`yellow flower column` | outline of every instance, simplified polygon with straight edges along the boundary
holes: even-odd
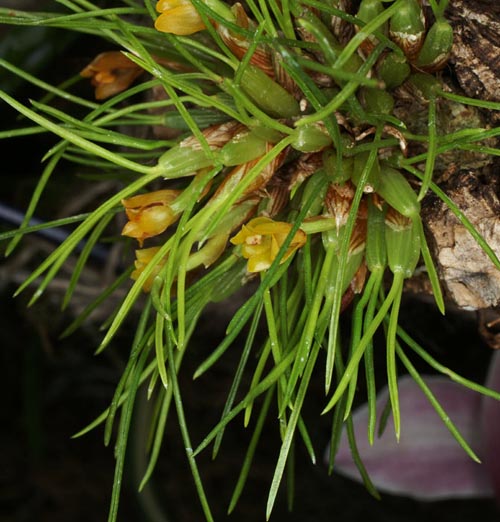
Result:
[[[273,221],[273,220],[264,216],[253,219],[243,226],[239,233],[230,240],[234,245],[242,245],[242,254],[244,258],[248,259],[248,263],[247,267],[249,272],[259,272],[267,269],[271,266],[292,228],[291,223]],[[288,259],[294,252],[305,244],[306,240],[306,236],[305,232],[299,229],[295,234],[285,254],[281,260],[281,264]]]

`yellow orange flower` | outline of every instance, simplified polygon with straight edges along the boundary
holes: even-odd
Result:
[[[80,75],[85,78],[91,78],[91,83],[95,88],[95,95],[96,99],[105,99],[123,91],[127,89],[132,83],[144,70],[120,52],[116,51],[100,53],[91,63],[80,72]]]
[[[156,236],[166,230],[166,228],[177,220],[179,215],[172,210],[171,204],[177,197],[181,191],[173,190],[159,190],[122,200],[122,203],[125,208],[127,216],[129,220],[126,224],[122,231],[122,235],[137,238],[141,246],[144,240],[150,237]]]
[[[292,228],[291,223],[281,222],[276,222],[269,218],[265,217],[259,217],[253,219],[243,226],[239,233],[230,240],[234,245],[242,245],[242,254],[244,258],[248,259],[248,263],[247,267],[249,272],[259,272],[268,269],[272,264],[289,233]],[[295,234],[286,253],[281,260],[281,264],[288,259],[296,250],[304,245],[306,241],[306,236],[305,232],[299,229]]]
[[[206,27],[203,21],[193,5],[189,0],[159,0],[156,5],[156,10],[161,14],[156,20],[154,25],[157,30],[163,32],[178,35],[190,35],[205,29]]]
[[[153,247],[149,248],[136,250],[135,270],[131,273],[131,278],[136,281],[158,251],[160,247]],[[143,285],[143,290],[148,293],[151,289],[155,278],[158,274],[165,263],[166,259],[163,259],[157,263]]]

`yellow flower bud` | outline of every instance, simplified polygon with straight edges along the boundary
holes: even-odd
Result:
[[[253,219],[243,226],[239,233],[230,240],[234,245],[242,245],[242,256],[248,260],[247,268],[249,272],[259,272],[268,269],[272,264],[292,228],[291,223],[281,222],[276,222],[269,218],[265,217],[259,217]],[[305,244],[306,240],[306,236],[305,232],[299,229],[294,236],[287,251],[281,260],[281,264],[288,259],[294,252]]]
[[[80,72],[80,75],[85,78],[91,78],[91,83],[95,88],[95,96],[98,100],[108,98],[127,89],[138,76],[143,72],[142,68],[132,61],[119,51],[111,51],[99,54],[91,63]]]
[[[144,240],[150,237],[156,236],[166,230],[168,226],[177,221],[178,215],[172,209],[170,205],[177,197],[181,191],[175,190],[160,190],[122,200],[122,204],[125,208],[127,216],[129,220],[126,224],[122,231],[122,235],[137,238],[141,246]]]
[[[206,27],[203,21],[193,5],[189,0],[159,0],[156,6],[156,10],[161,13],[155,22],[155,28],[159,31],[179,35],[190,35],[205,29]]]

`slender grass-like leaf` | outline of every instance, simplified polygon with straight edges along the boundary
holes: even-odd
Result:
[[[165,318],[164,314],[157,312],[155,320],[155,328],[154,339],[156,360],[158,367],[158,372],[163,385],[167,390],[168,386],[168,382],[166,364],[167,364],[166,357],[165,339],[170,336],[165,331],[165,322],[170,320]],[[158,293],[159,288],[162,284],[161,279],[157,278],[152,289],[152,293]]]
[[[450,136],[444,137],[440,140],[436,149],[436,155],[442,154],[454,150],[462,144],[467,144],[479,142],[500,135],[500,127],[489,130],[466,129],[455,133],[454,134],[455,139],[451,139]],[[420,163],[427,159],[427,153],[422,153],[400,161],[400,167],[406,168],[411,165]],[[423,175],[421,179],[423,180]]]
[[[463,150],[476,152],[480,154],[485,154],[491,156],[500,156],[500,149],[485,146],[470,144],[465,144],[463,145],[458,145],[457,148],[459,150]]]
[[[111,503],[108,518],[108,522],[116,522],[117,520],[119,503],[123,474],[128,437],[137,390],[140,383],[140,378],[148,356],[150,351],[146,348],[141,354],[133,373],[122,413],[117,441],[115,449],[116,458],[115,471],[113,483],[113,488],[111,496]]]
[[[352,417],[348,417],[345,422],[349,444],[353,460],[359,472],[362,479],[364,485],[367,490],[372,496],[378,500],[380,500],[380,495],[373,484],[366,469],[364,465],[361,457],[357,448],[356,439],[354,431],[353,421]]]
[[[9,243],[6,249],[5,255],[7,256],[11,254],[19,243],[25,233],[29,223],[33,216],[42,194],[54,170],[59,162],[64,151],[62,148],[51,160],[43,170],[31,197],[28,207],[25,212],[24,219],[19,227],[18,232]]]
[[[100,9],[96,7],[95,9],[72,14],[66,14],[53,16],[52,18],[44,18],[44,24],[52,25],[59,23],[66,25],[75,21],[79,22],[88,18],[91,18],[94,23],[99,23],[98,17],[109,17],[119,15],[142,15],[146,12],[145,8],[123,7],[104,8]]]
[[[333,375],[334,358],[336,341],[338,334],[338,320],[340,313],[342,298],[342,290],[346,269],[350,239],[355,225],[357,213],[363,193],[364,188],[366,184],[373,165],[377,158],[377,152],[374,150],[370,152],[363,170],[360,174],[358,185],[352,201],[349,214],[341,240],[339,255],[339,263],[335,283],[330,321],[327,351],[327,358],[325,372],[325,392],[328,393]],[[379,126],[375,134],[375,139],[380,138],[382,130]]]
[[[133,267],[131,267],[118,276],[110,285],[109,285],[104,289],[98,297],[85,307],[85,308],[60,335],[61,339],[67,337],[76,331],[91,314],[111,295],[129,278],[132,271],[133,271]]]
[[[312,276],[312,270],[311,247],[311,240],[309,236],[302,251],[303,255],[303,266],[304,288],[305,299],[306,307],[310,309],[312,302],[313,297]]]
[[[356,300],[354,307],[352,318],[351,335],[349,350],[349,354],[352,354],[361,338],[363,323],[363,313],[370,300],[370,298],[374,291],[374,284],[377,282],[375,277],[370,277],[365,287],[361,298]],[[347,397],[347,402],[345,408],[347,416],[352,407],[356,391],[357,385],[358,368],[355,368],[351,379],[349,385]],[[364,354],[366,356],[366,349]]]
[[[265,313],[270,346],[271,346],[271,353],[273,357],[274,365],[278,365],[282,358],[282,348],[278,337],[276,320],[270,296],[270,292],[268,288],[263,295],[263,302]],[[283,398],[283,394],[286,390],[286,377],[284,376],[279,380],[278,397],[278,401],[280,413],[287,406],[282,403]]]
[[[330,76],[333,80],[353,81],[357,82],[360,86],[364,86],[376,88],[379,86],[378,80],[359,75],[358,73],[352,73],[341,69],[337,70],[331,68],[331,66],[326,66],[312,60],[305,58],[298,58],[297,62],[305,69],[313,70]]]
[[[26,226],[23,230],[23,235],[26,235],[49,229],[56,228],[69,225],[83,221],[90,216],[90,213],[84,213],[76,215],[58,219],[44,222],[34,225]],[[5,241],[3,240],[9,239],[15,236],[19,233],[19,229],[14,229],[16,230],[12,230],[0,233],[0,241]]]
[[[33,135],[45,133],[47,132],[47,130],[38,126],[34,126],[30,127],[27,127],[15,129],[11,129],[0,131],[0,139],[7,139],[11,138],[28,136]]]
[[[380,307],[377,313],[369,325],[365,328],[363,336],[351,356],[341,379],[336,387],[332,397],[323,411],[324,414],[336,404],[343,394],[347,387],[352,377],[354,370],[358,367],[366,347],[373,337],[376,331],[388,313],[394,301],[402,290],[403,274],[400,272],[395,272],[393,282],[391,288],[386,298]]]
[[[105,229],[113,217],[113,214],[104,216],[102,220],[97,225],[87,240],[80,254],[77,262],[73,270],[62,304],[62,309],[65,309],[68,305],[75,290],[79,279],[87,263],[88,259]]]
[[[5,69],[18,76],[24,80],[50,93],[63,99],[84,107],[94,109],[98,107],[97,103],[89,101],[83,98],[73,95],[65,90],[62,90],[49,84],[30,74],[26,71],[19,68],[0,57],[0,67]]]
[[[297,425],[303,442],[306,450],[308,454],[310,462],[314,465],[317,461],[316,457],[316,453],[310,436],[305,423],[302,417],[299,417]]]
[[[376,414],[376,390],[375,379],[374,358],[373,337],[368,343],[364,355],[364,359],[367,388],[368,418],[368,439],[370,444],[373,445],[375,435],[377,415]],[[380,270],[371,274],[370,278],[373,276],[376,280],[373,285],[370,295],[370,299],[367,305],[364,320],[364,332],[368,328],[373,321],[377,305],[379,295],[383,281],[384,270]]]
[[[398,326],[397,333],[401,340],[406,344],[426,362],[433,368],[444,375],[448,376],[453,381],[472,390],[494,399],[500,401],[500,392],[493,390],[461,376],[449,368],[435,360],[431,355],[406,333],[404,329]]]
[[[172,388],[173,397],[176,408],[178,422],[191,471],[195,484],[198,495],[203,511],[208,522],[213,522],[213,517],[205,493],[202,483],[197,464],[193,453],[192,446],[184,412],[183,404],[177,377],[178,366],[176,364],[175,355],[173,351],[173,346],[168,336],[166,340],[168,360],[168,369],[169,381]]]
[[[401,361],[408,371],[434,408],[442,421],[456,440],[468,455],[476,462],[481,462],[477,455],[475,453],[459,432],[455,425],[446,413],[434,395],[405,354],[400,345],[396,342],[396,351]]]
[[[333,412],[329,447],[328,458],[328,473],[331,474],[335,468],[335,459],[340,443],[344,422],[345,410],[344,405],[346,400],[346,396],[343,396],[341,400],[336,405]]]
[[[288,273],[285,273],[278,283],[277,300],[277,318],[288,318]],[[287,319],[281,323],[281,327],[279,333],[279,341],[286,351],[288,344],[289,330],[291,329],[291,325]]]
[[[295,434],[295,430],[306,394],[319,351],[320,345],[315,343],[310,355],[302,378],[288,423],[283,441],[281,447],[278,459],[269,492],[266,510],[266,519],[269,520],[276,498],[286,464],[288,460],[290,450]],[[283,363],[286,359],[286,358],[283,359]]]
[[[154,434],[151,446],[151,450],[148,465],[139,485],[138,490],[140,492],[144,489],[146,485],[150,480],[157,462],[164,437],[167,418],[170,409],[172,396],[171,389],[162,388],[156,405],[158,409],[157,415],[155,415],[156,419]]]
[[[401,428],[401,420],[399,403],[398,380],[398,374],[396,362],[396,332],[397,328],[399,311],[401,303],[402,287],[394,299],[389,316],[388,325],[386,333],[386,356],[387,378],[388,388],[391,405],[396,440],[399,441]]]
[[[423,227],[422,221],[418,219],[418,224],[420,231],[420,245],[422,257],[424,261],[436,304],[440,312],[444,315],[445,311],[445,305],[438,274],[426,240],[425,233]]]
[[[112,435],[114,420],[119,407],[124,390],[128,390],[129,379],[136,366],[138,358],[144,349],[149,350],[152,343],[152,329],[150,328],[146,331],[147,322],[150,318],[149,316],[151,308],[149,299],[139,320],[133,342],[130,354],[129,359],[121,377],[115,389],[115,392],[109,407],[104,429],[104,444],[107,446],[110,442]]]
[[[334,471],[335,460],[340,444],[344,424],[344,420],[346,417],[345,413],[346,395],[344,394],[338,403],[335,405],[332,420],[329,451],[328,462],[328,473],[330,474]],[[342,350],[340,340],[338,340],[336,348],[337,352],[336,356],[338,363],[335,367],[336,377],[339,382],[344,372],[344,364],[341,351]]]
[[[229,411],[230,411],[234,403],[238,389],[240,385],[250,352],[254,343],[262,311],[262,304],[260,304],[255,311],[253,320],[252,321],[239,362],[234,375],[233,381],[226,400],[223,411],[221,415],[222,420]],[[222,429],[216,436],[213,449],[212,458],[215,458],[219,450],[224,432]]]
[[[270,388],[267,392],[260,412],[244,459],[243,464],[232,495],[228,509],[228,515],[234,510],[244,488],[258,443],[267,417],[273,396],[274,388]]]
[[[237,405],[215,426],[194,451],[194,457],[209,445],[216,436],[218,432],[226,426],[233,419],[260,395],[274,385],[290,365],[293,359],[293,354],[287,354],[278,365],[271,369],[269,373],[256,385],[252,387],[243,400]]]
[[[377,435],[380,439],[384,433],[388,423],[391,412],[391,403],[388,397],[383,409],[380,415],[379,424],[377,432]]]
[[[136,149],[148,151],[163,148],[169,145],[169,141],[160,140],[140,139],[142,138],[128,136],[124,134],[110,130],[109,128],[100,128],[97,122],[87,123],[72,117],[63,112],[52,107],[38,102],[32,101],[32,105],[38,110],[56,118],[66,124],[66,128],[78,131],[80,136],[88,139],[94,142],[99,142],[106,143],[122,147],[128,147]],[[47,153],[44,160],[51,154]]]
[[[261,22],[257,27],[254,34],[251,39],[250,44],[243,58],[237,66],[236,72],[234,78],[234,82],[236,86],[241,84],[243,74],[250,63],[250,61],[256,50],[259,45],[261,45],[261,38],[265,28],[265,23]]]
[[[451,92],[439,91],[439,96],[456,102],[471,106],[473,106],[496,111],[500,111],[500,103],[498,102],[472,98],[460,95]]]
[[[286,474],[286,491],[287,505],[288,511],[292,512],[293,508],[295,495],[295,469],[296,453],[295,449],[296,447],[295,440],[293,440],[290,449],[287,461],[285,470]]]
[[[54,123],[23,105],[3,91],[0,91],[0,98],[24,116],[57,135],[81,148],[90,152],[93,154],[130,170],[144,174],[150,174],[154,171],[154,167],[149,167],[127,160],[120,155],[112,152],[97,145],[64,127]]]
[[[106,408],[103,412],[81,430],[72,435],[72,438],[78,438],[83,436],[91,431],[104,422],[105,422],[109,413],[109,408]],[[156,361],[152,361],[146,368],[142,373],[140,380],[140,384],[146,381],[156,367]],[[125,391],[120,398],[119,403],[120,407],[124,403],[128,396],[128,391]]]
[[[429,188],[432,178],[436,157],[437,142],[436,113],[436,98],[432,97],[429,101],[428,116],[428,141],[427,139],[428,146],[425,167],[422,183],[418,197],[419,202],[425,196]]]
[[[271,344],[268,338],[261,352],[258,359],[257,364],[252,377],[249,388],[251,391],[256,386],[257,386],[260,381],[270,354],[271,352]],[[249,425],[252,412],[253,408],[253,400],[245,408],[243,425],[246,427]]]
[[[151,451],[147,467],[139,486],[139,491],[142,491],[150,479],[153,473],[157,463],[164,438],[164,434],[167,420],[170,409],[173,396],[173,387],[171,385],[166,389],[162,387],[160,397],[158,401],[162,402],[156,406],[157,414],[152,420],[150,436],[152,437],[152,444]],[[185,351],[176,351],[174,355],[176,368],[180,368]],[[199,312],[194,315],[189,334],[190,337],[196,325],[197,319]],[[159,375],[157,371],[154,375]],[[154,431],[153,429],[154,422]]]
[[[327,285],[331,273],[331,269],[335,262],[336,250],[336,246],[330,245],[327,249],[325,259],[321,271],[318,283],[315,289],[312,305],[308,312],[307,321],[299,342],[297,349],[297,354],[292,371],[289,377],[287,390],[284,399],[284,404],[288,404],[291,400],[293,394],[297,383],[307,364],[313,345],[313,339],[316,332],[318,319],[324,296],[324,290]]]

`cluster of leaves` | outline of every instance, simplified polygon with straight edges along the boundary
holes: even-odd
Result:
[[[86,0],[58,0],[66,12],[28,12],[0,9],[0,23],[53,27],[94,35],[116,45],[122,52],[100,55],[81,74],[92,79],[100,104],[70,93],[80,74],[57,88],[0,59],[0,67],[47,91],[45,98],[28,107],[0,90],[0,98],[36,125],[2,133],[3,138],[49,131],[62,139],[44,157],[46,165],[20,230],[2,237],[14,236],[6,251],[10,254],[24,235],[37,229],[28,225],[48,180],[62,159],[94,168],[105,176],[125,181],[124,187],[92,212],[45,224],[51,227],[79,222],[77,229],[26,279],[19,292],[41,279],[31,301],[35,302],[82,240],[87,239],[63,303],[67,306],[87,259],[116,214],[126,210],[129,221],[122,233],[143,242],[153,238],[154,245],[136,250],[135,270],[129,269],[75,320],[66,333],[72,332],[131,275],[135,281],[107,323],[101,352],[111,341],[145,290],[146,300],[131,347],[129,360],[110,406],[83,433],[105,422],[105,444],[110,442],[116,415],[120,415],[116,452],[116,477],[109,520],[116,520],[129,427],[138,388],[144,384],[155,403],[149,463],[141,487],[148,481],[157,462],[170,406],[174,403],[188,458],[207,520],[212,519],[195,457],[213,441],[216,455],[227,424],[242,412],[249,426],[255,401],[264,396],[230,509],[242,491],[266,416],[276,395],[282,443],[266,509],[269,517],[296,437],[300,436],[314,461],[314,448],[301,413],[312,376],[321,372],[325,379],[326,411],[332,415],[331,467],[343,425],[347,429],[356,462],[369,488],[376,494],[357,455],[351,415],[360,363],[364,361],[370,412],[368,438],[373,443],[377,414],[372,339],[378,329],[385,330],[389,405],[398,437],[400,429],[396,359],[413,376],[464,449],[477,460],[404,352],[411,349],[438,371],[485,394],[496,395],[462,378],[437,363],[397,325],[404,279],[412,276],[420,259],[424,261],[439,309],[444,312],[444,303],[420,217],[420,201],[430,189],[447,203],[499,268],[500,262],[472,225],[431,179],[439,153],[470,148],[493,154],[483,141],[500,133],[499,129],[459,129],[451,135],[438,135],[439,101],[444,100],[495,109],[499,105],[454,95],[433,73],[444,66],[452,43],[451,29],[443,16],[447,2],[432,1],[425,11],[417,0],[363,1],[356,12],[349,12],[342,1],[272,0],[229,5],[217,0],[158,1],[159,18],[150,1],[124,0],[121,7],[101,8]],[[224,341],[198,366],[197,378],[218,361],[246,326],[249,331],[220,422],[193,452],[177,376],[201,312],[208,303],[225,300],[258,273],[261,277],[254,293],[230,320]],[[428,134],[415,134],[395,108],[406,93],[427,108]],[[131,137],[120,128],[159,126],[177,129],[179,140]],[[56,96],[89,111],[79,120],[49,105]],[[347,350],[342,350],[339,316],[348,305],[353,311]],[[242,376],[250,370],[251,355],[257,357],[248,391],[241,391]],[[269,334],[263,346],[256,346],[256,330],[264,320]],[[387,293],[383,283],[386,272],[392,273],[392,284]],[[164,95],[152,100],[147,95],[160,87]],[[143,194],[154,181],[162,189]],[[421,182],[419,194],[411,187]]]

